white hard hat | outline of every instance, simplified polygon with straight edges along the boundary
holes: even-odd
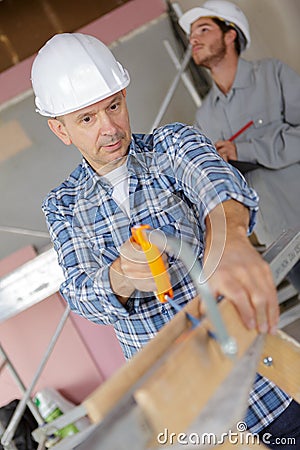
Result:
[[[201,17],[215,17],[228,22],[228,25],[234,25],[239,29],[237,30],[239,37],[242,51],[250,46],[251,41],[250,37],[249,24],[247,18],[239,7],[233,3],[223,0],[209,0],[204,3],[202,7],[196,7],[191,9],[182,15],[179,20],[179,24],[188,35],[190,34],[190,30],[191,24]],[[239,30],[241,30],[244,36],[244,40],[239,34]],[[246,42],[242,41],[246,40]]]
[[[33,63],[31,74],[31,78],[37,110],[41,115],[52,117],[60,116],[75,111],[104,99],[125,88],[130,82],[129,74],[115,58],[109,49],[95,37],[78,33],[62,33],[54,36],[41,48]]]

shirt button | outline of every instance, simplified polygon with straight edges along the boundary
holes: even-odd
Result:
[[[263,119],[259,119],[258,122],[258,124],[262,125],[263,123]]]
[[[166,306],[162,306],[161,311],[162,314],[164,315],[168,315],[168,312],[166,308],[164,307]]]

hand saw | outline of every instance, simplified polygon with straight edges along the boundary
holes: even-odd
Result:
[[[174,295],[170,279],[161,255],[161,252],[157,246],[149,242],[148,238],[147,231],[151,232],[150,226],[146,225],[139,226],[132,227],[132,235],[131,239],[141,247],[145,255],[157,288],[155,295],[161,303],[169,302],[178,313],[182,309],[173,299]],[[200,325],[200,320],[196,318],[189,313],[185,312],[186,316],[192,324],[193,327]]]
[[[218,341],[224,354],[228,356],[233,356],[237,353],[236,343],[232,337],[228,335],[227,331],[220,314],[215,299],[212,294],[207,282],[201,281],[202,268],[199,262],[195,257],[192,248],[182,240],[180,240],[166,234],[162,235],[160,231],[151,229],[148,225],[132,227],[132,239],[140,245],[145,254],[152,274],[156,283],[158,290],[157,296],[162,301],[169,301],[176,310],[180,310],[180,307],[173,300],[173,293],[168,273],[165,268],[162,258],[160,255],[166,241],[168,251],[174,254],[181,259],[187,268],[189,268],[189,274],[194,283],[200,297],[206,308],[206,315],[210,318],[213,328],[213,333],[208,331],[209,334],[214,336]],[[192,323],[194,327],[200,323],[194,316],[187,312],[185,314]],[[151,242],[148,240],[151,233]],[[193,261],[193,265],[189,266],[191,261]]]
[[[178,314],[134,358],[101,386],[79,406],[42,429],[35,430],[34,435],[38,442],[51,433],[51,427],[55,430],[85,415],[89,416],[93,424],[86,431],[64,440],[55,446],[55,450],[69,450],[82,443],[78,450],[127,449],[139,450],[150,447],[151,440],[154,448],[153,434],[163,422],[166,402],[162,401],[160,409],[156,410],[155,417],[151,413],[155,397],[155,388],[160,393],[167,392],[180,378],[181,367],[174,366],[172,371],[172,362],[182,355],[181,361],[190,361],[194,364],[204,358],[205,365],[201,369],[207,377],[201,380],[199,371],[189,373],[181,381],[184,386],[193,382],[198,386],[197,392],[202,391],[201,386],[208,384],[207,380],[214,378],[214,390],[209,395],[205,405],[198,400],[198,410],[193,420],[180,431],[201,429],[207,432],[213,428],[215,432],[228,429],[232,417],[242,418],[255,370],[256,358],[260,355],[261,337],[257,338],[256,332],[247,330],[242,327],[234,307],[225,301],[219,305],[224,320],[230,332],[239,342],[239,357],[234,363],[217,350],[217,343],[205,334],[206,319],[201,326],[189,331],[186,339],[178,345],[176,338],[186,332],[187,328],[183,313]],[[282,277],[283,270],[276,269],[282,266],[278,255],[292,252],[295,246],[299,245],[300,230],[293,234],[287,233],[267,254],[267,258],[275,277],[275,282]],[[205,352],[209,347],[213,347],[213,355],[222,358],[219,362],[219,373],[226,364],[227,370],[222,379],[215,379],[219,376],[217,370],[211,371],[208,362],[210,361]],[[282,343],[290,354],[294,352],[295,358],[299,358],[299,348],[292,347],[290,340]],[[184,308],[195,316],[198,310],[198,302],[192,301]],[[269,375],[270,380],[280,370],[280,364],[276,365],[276,357],[275,363]],[[175,412],[179,418],[188,405],[180,410],[177,400]],[[179,386],[174,396],[175,400],[182,397]],[[282,350],[279,363],[284,364],[285,350]],[[165,385],[161,384],[161,375],[166,370]],[[286,389],[286,385],[278,383],[281,388]],[[196,394],[192,391],[191,403]],[[172,415],[173,404],[168,415]],[[203,391],[209,390],[207,385]],[[154,422],[157,416],[158,424]],[[185,392],[187,399],[189,392]]]

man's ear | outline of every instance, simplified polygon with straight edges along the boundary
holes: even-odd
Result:
[[[66,145],[71,145],[72,141],[67,131],[65,126],[60,120],[56,119],[48,119],[48,125],[52,132]]]
[[[232,29],[228,30],[225,34],[225,40],[227,44],[230,44],[234,42],[237,37],[237,32],[235,31],[237,30]]]
[[[125,98],[126,98],[127,92],[126,88],[123,88],[125,89],[121,89],[123,90],[121,91],[124,97]]]

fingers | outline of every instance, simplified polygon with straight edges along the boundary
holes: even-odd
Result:
[[[127,277],[136,289],[146,292],[155,291],[155,284],[152,276],[144,253],[138,244],[130,241],[129,243],[128,241],[120,248],[120,263],[121,269],[125,277]]]
[[[156,293],[157,287],[148,263],[144,252],[138,244],[133,241],[129,239],[122,246],[120,250],[120,265],[123,273],[138,290],[146,292],[152,291]],[[168,265],[167,260],[168,258],[166,254],[162,253],[161,255],[165,266],[167,270]]]
[[[237,158],[237,153],[236,146],[233,142],[227,141],[217,141],[215,144],[216,149],[222,158],[226,161],[230,159],[232,160],[236,160]]]
[[[144,253],[140,246],[130,239],[129,239],[124,242],[120,249],[120,257],[124,259],[125,260],[131,261],[137,263],[146,263],[146,258]]]
[[[228,160],[226,146],[224,145],[224,141],[219,141],[215,143],[215,145],[216,149],[220,156],[227,162]]]
[[[241,266],[235,268],[234,276],[226,270],[220,271],[216,279],[212,280],[212,287],[216,294],[221,294],[232,302],[237,309],[243,322],[247,328],[252,329],[256,328],[260,333],[275,333],[279,317],[279,310],[276,290],[272,279],[272,275],[269,266],[264,261],[260,261],[259,264],[252,267]],[[217,286],[217,290],[213,287]]]

